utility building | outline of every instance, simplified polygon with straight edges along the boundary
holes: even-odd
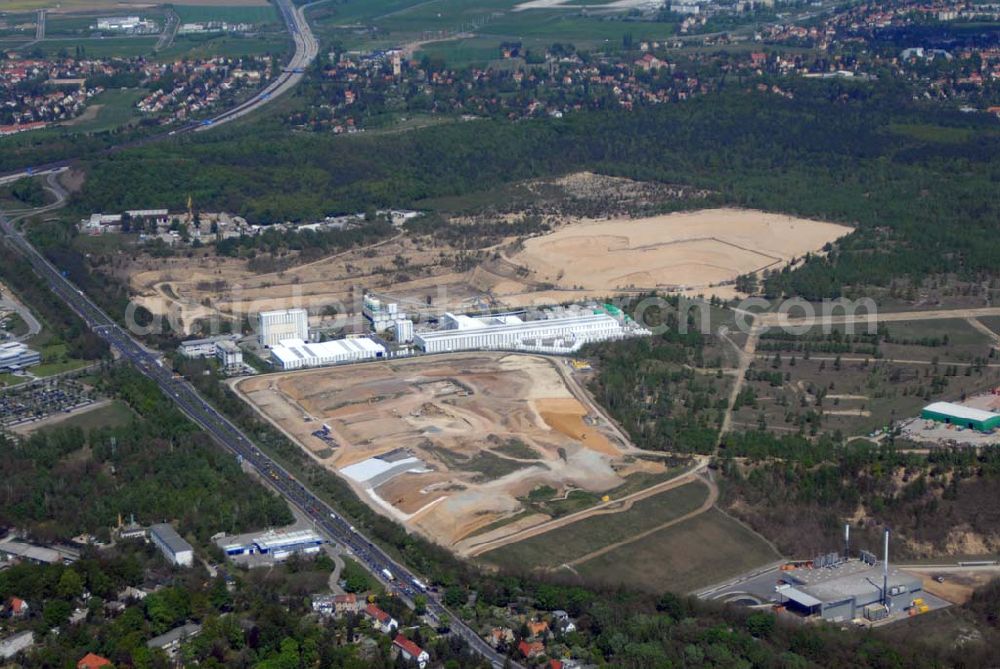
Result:
[[[982,432],[990,432],[1000,427],[1000,414],[948,402],[936,402],[924,407],[921,413],[921,418],[934,421],[978,430]]]
[[[182,538],[169,523],[162,523],[151,526],[149,535],[154,544],[173,565],[189,567],[193,565],[193,548],[187,541]]]
[[[258,317],[258,333],[261,345],[265,347],[273,347],[277,345],[283,340],[289,339],[308,340],[308,314],[306,310],[301,308],[281,310],[259,312]]]
[[[881,605],[885,601],[889,606],[889,612],[898,613],[912,606],[923,594],[921,578],[893,569],[884,577],[889,588],[885,599],[882,592],[884,575],[881,567],[864,563],[859,560],[850,560],[826,567],[798,569],[781,573],[783,584],[778,586],[777,591],[780,601],[789,608],[808,615],[816,615],[830,621],[846,621],[864,617],[872,618],[872,610],[886,611]]]

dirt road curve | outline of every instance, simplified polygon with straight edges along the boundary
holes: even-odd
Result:
[[[628,510],[637,501],[700,479],[697,475],[706,469],[709,461],[706,456],[699,456],[695,468],[668,480],[618,499],[600,503],[590,508],[548,521],[496,539],[475,543],[460,552],[467,557],[474,557],[508,544],[517,542],[585,519],[597,515],[617,513]]]
[[[699,476],[693,479],[709,486],[709,495],[700,507],[682,516],[635,535],[619,542],[608,545],[572,560],[560,566],[571,568],[619,548],[643,539],[665,529],[691,519],[711,509],[717,501],[719,496],[719,489],[715,482],[705,477]]]

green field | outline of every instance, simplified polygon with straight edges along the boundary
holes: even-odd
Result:
[[[286,35],[262,35],[251,37],[245,37],[237,35],[220,35],[186,35],[178,36],[173,44],[156,55],[157,61],[172,61],[183,58],[194,59],[202,59],[217,56],[241,56],[245,55],[256,56],[269,54],[274,55],[282,55],[290,49],[291,41]]]
[[[231,23],[253,23],[262,27],[266,25],[281,25],[281,19],[277,9],[274,5],[260,6],[223,6],[201,5],[175,5],[174,9],[180,17],[181,23],[220,21]]]
[[[707,487],[700,483],[690,483],[669,491],[638,501],[628,511],[594,516],[528,539],[486,553],[481,556],[483,560],[514,571],[523,570],[525,566],[554,568],[567,561],[572,560],[597,549],[626,539],[682,516],[698,508],[706,500],[708,493]]]
[[[585,582],[612,585],[622,584],[653,592],[671,591],[688,592],[717,583],[780,559],[780,555],[756,534],[713,507],[708,512],[652,535],[642,540],[604,554],[574,567]]]
[[[66,419],[44,429],[78,428],[85,431],[94,429],[119,427],[129,424],[135,415],[125,402],[114,400],[108,404],[95,409],[75,412]]]
[[[86,57],[111,57],[115,56],[128,57],[138,56],[150,53],[157,42],[157,37],[140,36],[142,37],[91,38],[48,40],[35,44],[25,50],[24,54],[33,54],[38,53],[46,57],[58,56],[62,53],[67,54],[74,54],[78,45]],[[5,42],[0,42],[0,49],[7,48],[11,46]]]

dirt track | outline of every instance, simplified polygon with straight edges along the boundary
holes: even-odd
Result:
[[[628,510],[637,501],[701,479],[696,475],[708,467],[708,457],[698,457],[698,464],[692,469],[671,479],[667,480],[621,498],[601,503],[587,509],[533,526],[497,539],[485,540],[479,543],[470,542],[460,550],[461,555],[474,556],[565,526],[596,515],[613,514]]]

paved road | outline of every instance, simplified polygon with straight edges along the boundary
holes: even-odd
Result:
[[[167,9],[166,19],[163,31],[154,48],[154,52],[158,52],[172,45],[178,31],[180,19],[179,15],[172,9]]]
[[[306,516],[320,532],[347,549],[392,592],[409,602],[419,591],[414,573],[394,560],[270,457],[260,451],[242,431],[222,415],[183,378],[176,377],[163,364],[160,357],[143,346],[117,324],[43,256],[17,231],[12,221],[0,212],[0,229],[11,247],[27,259],[43,282],[79,316],[92,331],[103,339],[124,359],[157,384],[182,412],[240,460],[250,466],[274,489]],[[442,604],[434,593],[428,593],[428,616],[433,621],[440,621],[443,616],[449,616],[452,633],[464,639],[473,650],[497,667],[505,666],[506,657],[498,653]],[[390,580],[383,576],[384,570],[393,575]]]

